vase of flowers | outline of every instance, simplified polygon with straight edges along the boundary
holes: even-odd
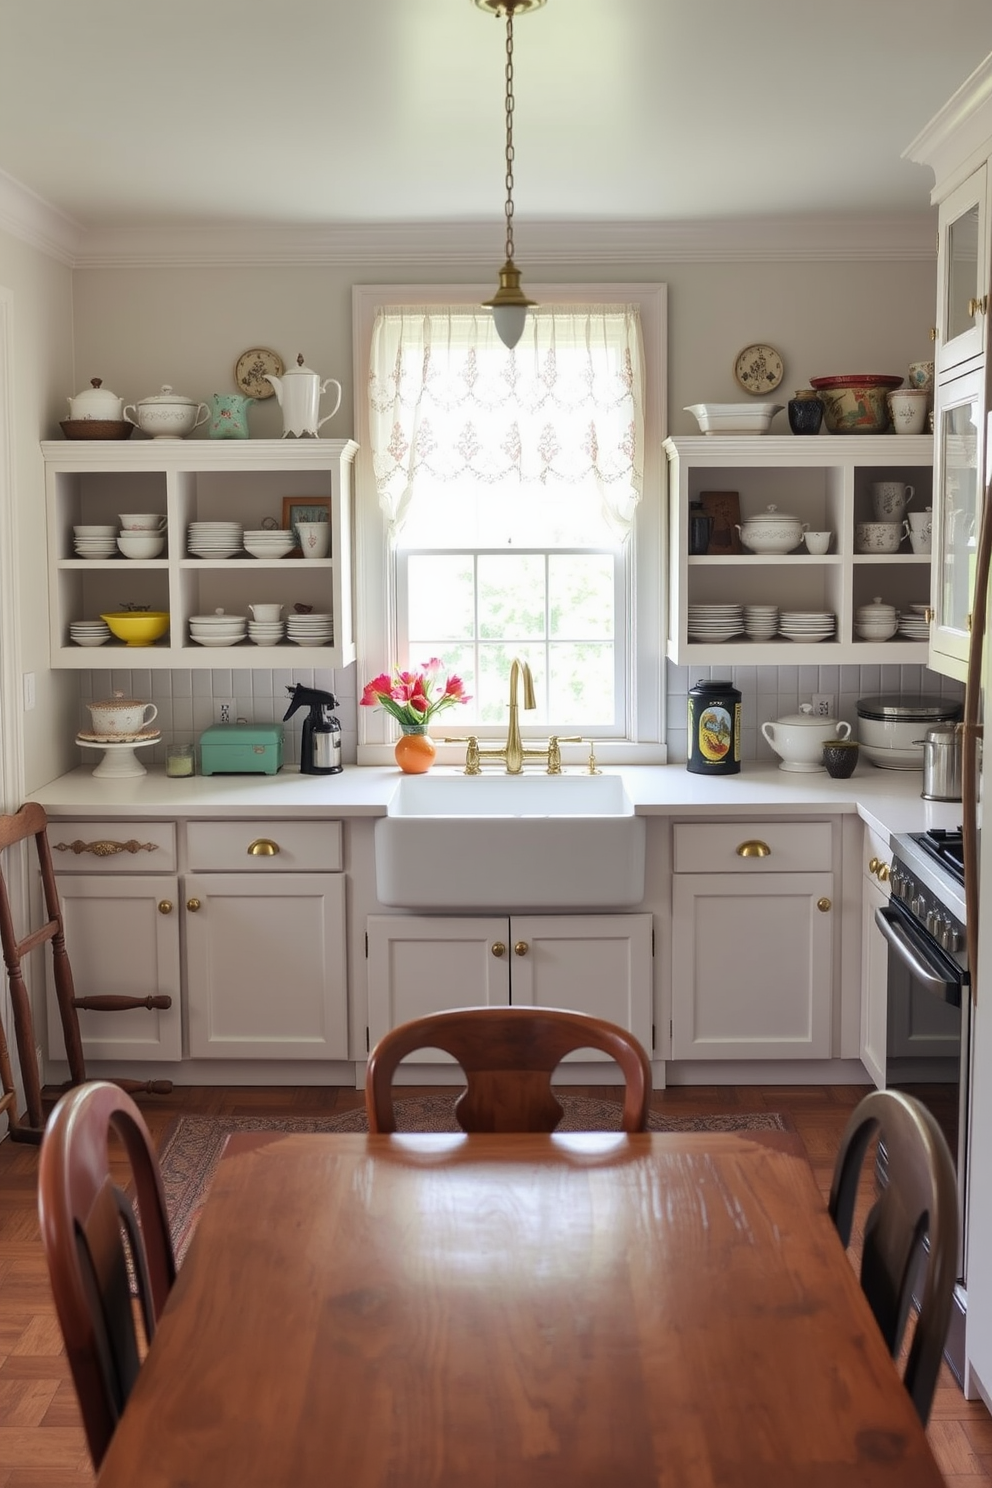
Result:
[[[430,769],[436,757],[435,746],[429,735],[429,722],[435,715],[457,704],[471,701],[458,675],[442,676],[443,663],[433,657],[416,672],[394,670],[393,674],[381,673],[365,686],[360,702],[360,706],[379,707],[393,716],[401,727],[402,734],[395,746],[394,754],[398,765],[405,773],[423,773]]]

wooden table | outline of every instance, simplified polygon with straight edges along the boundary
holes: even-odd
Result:
[[[797,1139],[783,1133],[687,1135],[485,1136],[282,1135],[231,1140],[147,1362],[98,1476],[102,1488],[457,1488],[745,1488],[939,1485],[941,1475],[828,1217]]]

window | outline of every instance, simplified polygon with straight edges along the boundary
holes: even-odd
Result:
[[[655,745],[649,757],[659,759],[662,651],[659,385],[665,297],[661,286],[574,287],[563,293],[540,286],[540,301],[514,354],[502,347],[473,290],[420,292],[422,303],[411,302],[412,290],[356,289],[356,386],[368,389],[367,407],[357,409],[360,446],[359,501],[360,686],[391,664],[414,665],[435,655],[462,677],[473,702],[444,718],[447,732],[502,738],[506,726],[507,676],[514,655],[530,663],[539,707],[520,716],[524,735],[580,734],[619,746]],[[371,763],[391,735],[384,717],[363,712],[360,760]]]

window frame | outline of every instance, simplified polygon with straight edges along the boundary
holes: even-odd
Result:
[[[668,759],[665,738],[665,643],[668,597],[667,524],[662,446],[667,430],[667,285],[660,283],[608,283],[544,284],[528,281],[528,291],[540,304],[638,304],[645,357],[644,486],[625,553],[625,582],[629,589],[631,629],[627,638],[625,738],[596,738],[597,757],[604,763],[664,763]],[[354,285],[352,295],[355,405],[356,471],[355,571],[358,697],[369,678],[391,668],[396,655],[397,633],[395,571],[385,519],[379,507],[370,451],[367,389],[372,328],[377,310],[384,306],[432,304],[477,305],[490,296],[491,285],[398,285]],[[392,764],[395,733],[388,716],[380,710],[358,709],[358,764]],[[464,759],[464,744],[438,744],[438,762],[457,765]],[[435,735],[468,733],[453,711],[446,713]],[[562,746],[565,763],[585,761],[581,745]],[[528,725],[524,714],[520,729],[525,738],[543,737],[547,730]]]

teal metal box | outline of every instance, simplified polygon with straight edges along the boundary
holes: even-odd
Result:
[[[200,756],[200,769],[202,774],[231,773],[244,774],[255,773],[276,774],[281,767],[283,760],[283,730],[279,724],[250,725],[246,723],[211,726],[201,734],[199,742]]]

